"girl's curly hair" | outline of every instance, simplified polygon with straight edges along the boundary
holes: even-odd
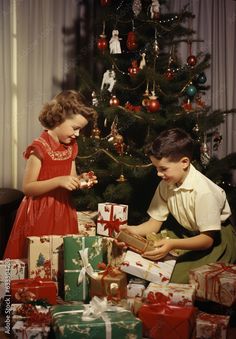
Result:
[[[47,129],[51,129],[58,126],[62,123],[67,119],[73,118],[73,115],[79,114],[86,118],[89,121],[93,120],[97,117],[97,112],[91,107],[85,104],[85,101],[80,92],[73,90],[65,90],[58,94],[49,102],[45,104],[39,115],[39,120],[43,127]]]

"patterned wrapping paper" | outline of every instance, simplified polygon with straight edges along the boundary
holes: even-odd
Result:
[[[209,314],[208,314],[204,312],[200,312],[197,314],[196,325],[196,339],[226,339],[227,337],[228,328],[229,324],[230,316],[221,315]]]
[[[226,306],[232,306],[236,301],[236,265],[221,263],[211,263],[213,264],[204,265],[198,268],[190,270],[189,275],[189,282],[196,285],[196,297],[206,300],[210,300]]]
[[[153,283],[149,283],[148,287],[145,289],[144,294],[144,298],[145,298],[150,294],[148,293],[153,293],[154,298],[155,298],[160,301],[164,301],[168,304],[182,306],[193,306],[195,299],[196,292],[195,285],[193,284],[182,284],[170,283],[166,285],[164,285]]]
[[[104,236],[115,237],[119,232],[119,226],[127,224],[128,214],[128,205],[117,204],[109,203],[99,203],[98,206],[97,232],[97,234]]]
[[[171,260],[162,261],[156,262],[151,261],[144,258],[140,255],[136,253],[131,251],[127,251],[123,261],[120,267],[121,270],[132,275],[148,281],[163,284],[167,284],[169,281],[175,265],[176,261],[171,259]]]
[[[34,301],[39,300],[43,300],[52,305],[56,304],[57,287],[56,282],[47,280],[42,280],[38,278],[34,279],[28,279],[12,280],[10,286],[12,302],[15,303],[19,302],[20,303],[25,303]]]
[[[120,266],[124,259],[125,253],[122,248],[118,247],[114,242],[114,238],[108,237],[104,237],[103,239],[105,246],[106,253],[107,263],[112,266]]]
[[[88,256],[89,262],[94,270],[94,271],[98,271],[98,264],[102,262],[106,261],[105,254],[105,247],[103,237],[97,236],[82,237],[78,235],[69,235],[64,237],[64,293],[65,291],[64,299],[67,301],[81,301],[89,299],[89,277],[86,275],[81,283],[79,283],[79,276],[81,271],[83,267],[83,263],[79,251],[83,249],[88,248]]]
[[[42,236],[40,237],[36,236],[32,236],[28,237],[29,244],[28,248],[29,270],[29,278],[34,278],[39,277],[42,279],[49,279],[57,282],[61,284],[63,279],[63,236],[57,235],[50,235],[48,236]]]
[[[134,316],[130,311],[116,306],[108,306],[107,310],[105,311],[101,309],[101,311],[97,310],[94,315],[84,316],[84,313],[90,305],[78,305],[74,306],[66,305],[53,307],[51,311],[53,320],[52,324],[56,339],[63,338],[88,339],[92,338],[96,339],[110,339],[123,338],[142,339],[142,326],[141,321]]]
[[[77,211],[78,229],[80,235],[85,236],[95,236],[96,234],[96,223],[98,212],[96,211],[91,211],[87,210],[89,211]]]
[[[142,297],[144,293],[145,289],[145,285],[144,281],[140,280],[131,279],[128,284],[127,287],[127,297],[129,298]]]
[[[0,260],[0,299],[4,297],[6,292],[6,286],[8,291],[9,285],[11,280],[20,279],[24,279],[26,276],[27,267],[25,262],[21,260],[17,259],[7,259],[3,260]],[[7,286],[4,285],[7,284]]]
[[[44,326],[37,325],[27,326],[27,324],[25,322],[21,321],[17,321],[12,328],[12,332],[14,333],[14,338],[21,339],[28,339],[32,338],[35,339],[39,339],[48,338],[48,337],[50,330],[50,326]]]
[[[138,318],[142,321],[143,327],[143,336],[152,339],[188,339],[192,336],[195,326],[197,309],[194,307],[183,307],[166,304],[163,303],[159,304],[143,304],[140,308],[138,312]]]

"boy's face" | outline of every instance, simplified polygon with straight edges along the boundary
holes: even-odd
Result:
[[[180,186],[183,182],[188,172],[188,170],[190,162],[188,157],[184,157],[180,159],[181,160],[175,162],[171,161],[167,158],[163,158],[159,160],[157,159],[153,156],[150,157],[150,158],[154,167],[157,169],[157,175],[169,185],[173,185]]]

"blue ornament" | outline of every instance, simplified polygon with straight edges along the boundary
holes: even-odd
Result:
[[[200,84],[204,84],[207,80],[205,73],[203,73],[203,72],[199,74],[197,78],[198,83]]]
[[[197,92],[197,90],[195,86],[191,85],[189,85],[186,90],[186,92],[188,96],[193,97]]]

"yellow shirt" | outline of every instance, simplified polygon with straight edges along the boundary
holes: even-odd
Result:
[[[221,222],[225,221],[231,214],[230,208],[224,190],[214,183],[200,172],[191,164],[189,172],[181,186],[169,185],[163,180],[159,183],[148,210],[148,214],[154,219],[161,221],[165,221],[169,213],[171,213],[179,223],[185,228],[192,231],[199,231],[201,232],[221,229]]]

